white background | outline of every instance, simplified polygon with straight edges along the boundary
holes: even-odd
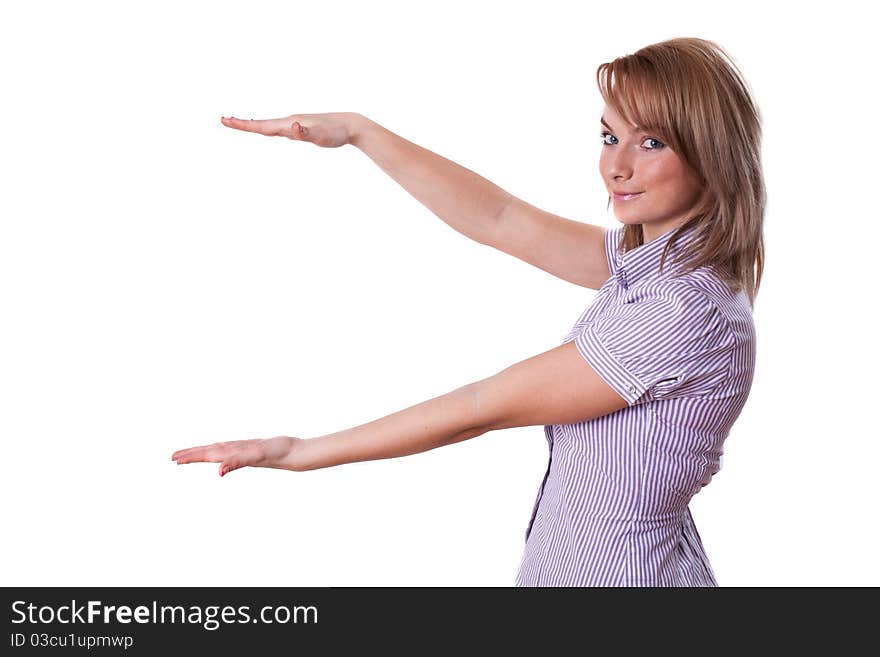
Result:
[[[225,129],[219,117],[267,118],[299,113],[354,111],[481,174],[535,206],[588,223],[617,227],[598,171],[600,98],[594,77],[597,65],[667,37],[696,36],[714,40],[730,51],[751,86],[764,120],[766,270],[755,308],[759,360],[750,399],[727,440],[722,470],[690,505],[720,585],[879,585],[877,522],[876,325],[869,319],[876,299],[877,160],[874,29],[856,2],[821,5],[754,2],[719,8],[703,2],[444,2],[5,3],[0,18],[2,67],[0,409],[3,585],[511,586],[522,554],[524,534],[549,455],[541,426],[502,431],[414,456],[299,473],[249,468],[219,478],[217,464],[174,465],[169,456],[177,449],[216,441],[291,435],[310,438],[365,423],[482,378],[556,345],[595,294],[463,237],[437,218],[353,146],[332,149]]]

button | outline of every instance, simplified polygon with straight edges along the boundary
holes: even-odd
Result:
[[[636,390],[634,386],[633,385],[629,385],[628,387],[628,391],[631,393],[635,393]]]

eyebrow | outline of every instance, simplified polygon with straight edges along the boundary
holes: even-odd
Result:
[[[603,125],[607,128],[612,131],[615,130],[605,121],[604,117],[600,117],[600,121],[602,125]],[[642,126],[636,126],[635,131],[638,132],[644,132],[648,130]]]

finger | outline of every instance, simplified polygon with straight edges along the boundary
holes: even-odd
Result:
[[[177,456],[176,461],[178,465],[182,464],[200,462],[222,462],[224,454],[215,448],[199,448],[188,452],[185,454]]]
[[[235,129],[267,135],[273,135],[277,133],[277,127],[274,120],[260,120],[248,119],[246,120],[233,117],[226,118],[221,116],[221,122],[227,126]]]
[[[221,477],[224,476],[230,472],[246,466],[245,465],[232,461],[225,461],[221,463],[219,470],[219,474]]]
[[[251,119],[246,120],[233,117],[226,118],[221,118],[221,122],[228,127],[240,130],[252,132],[258,132],[257,128],[259,127],[258,122],[255,122]]]
[[[228,451],[230,447],[233,447],[238,441],[230,441],[201,446],[194,447],[178,451],[171,457],[179,463],[202,462],[220,461]]]
[[[209,448],[217,446],[222,443],[213,443],[213,444],[197,446],[192,447],[178,450],[172,455],[172,460],[176,460],[181,457],[190,455],[195,452],[201,450],[205,450]]]
[[[188,455],[195,450],[203,449],[207,446],[201,446],[199,447],[195,447],[178,450],[172,454],[172,460],[177,460],[183,457]]]
[[[256,462],[255,454],[253,448],[248,447],[227,455],[222,461],[219,469],[219,473],[221,477],[232,471],[249,465]]]
[[[224,456],[219,471],[220,477],[233,470],[254,465],[258,467],[264,464],[265,452],[263,445],[264,441],[260,440],[249,440],[245,441],[240,441],[236,449],[228,451]]]

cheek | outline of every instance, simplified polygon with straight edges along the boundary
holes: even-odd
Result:
[[[646,186],[651,187],[668,187],[675,179],[673,168],[666,162],[659,158],[645,162],[642,171],[642,178]]]
[[[642,179],[646,188],[660,194],[679,198],[683,195],[688,194],[691,187],[689,180],[679,162],[674,159],[658,158],[654,161],[646,162],[642,172]]]
[[[604,175],[608,165],[606,152],[607,153],[606,149],[603,148],[600,152],[599,163],[599,168],[600,174]]]

